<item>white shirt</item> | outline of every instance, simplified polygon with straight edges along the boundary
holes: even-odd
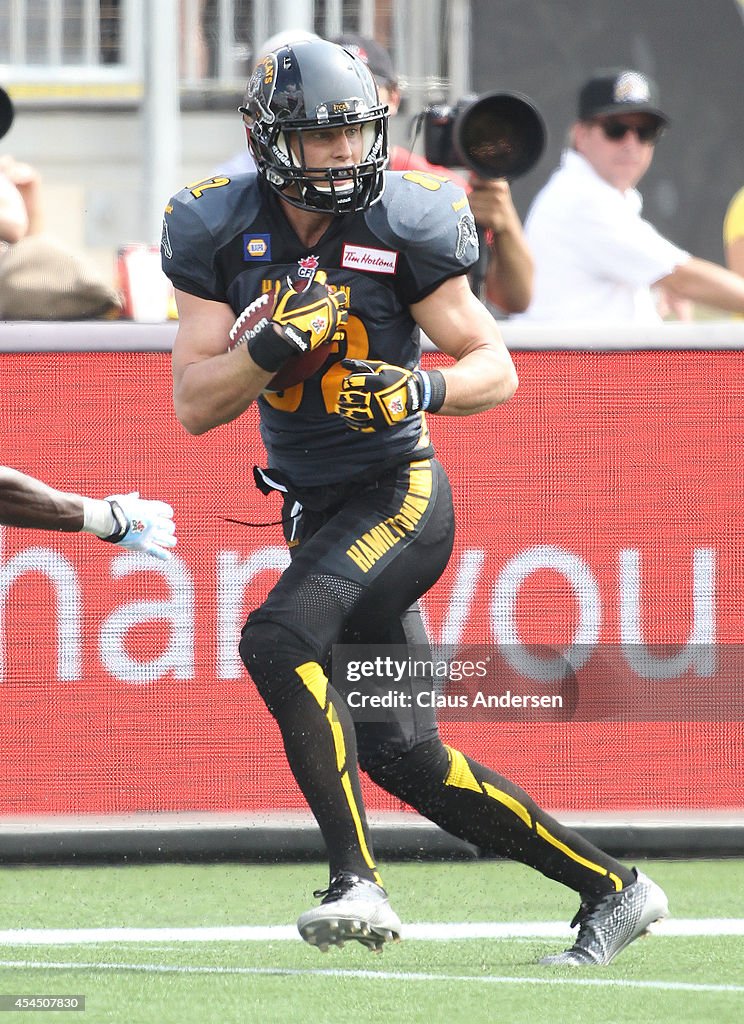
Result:
[[[525,223],[525,235],[535,261],[534,295],[528,310],[514,319],[538,321],[590,321],[646,324],[660,321],[650,286],[688,260],[690,255],[664,238],[650,223],[641,217],[642,198],[635,188],[622,192],[601,178],[584,157],[572,150],[565,150],[560,167],[536,196]]]

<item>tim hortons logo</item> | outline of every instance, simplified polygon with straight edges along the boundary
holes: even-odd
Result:
[[[392,274],[396,272],[398,253],[394,251],[356,245],[345,244],[343,251],[341,265],[347,269],[362,270],[375,273]]]

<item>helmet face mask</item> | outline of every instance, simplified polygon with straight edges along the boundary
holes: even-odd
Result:
[[[256,67],[248,83],[244,105],[240,109],[247,121],[249,144],[259,171],[271,188],[292,205],[302,209],[337,214],[356,212],[368,208],[382,193],[384,167],[387,161],[387,108],[380,103],[373,77],[363,62],[335,44],[319,40],[293,43],[267,54]],[[362,155],[359,162],[343,167],[313,167],[305,162],[304,132],[347,127],[351,125],[360,126],[362,138]]]

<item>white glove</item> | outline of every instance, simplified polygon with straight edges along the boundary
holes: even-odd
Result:
[[[138,491],[125,495],[113,495],[105,499],[111,508],[116,528],[110,535],[101,538],[129,550],[142,551],[164,561],[172,557],[169,549],[176,546],[175,525],[173,519],[174,512],[171,506],[161,501],[140,499]]]

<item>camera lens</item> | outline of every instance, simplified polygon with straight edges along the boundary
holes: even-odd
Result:
[[[486,94],[464,110],[455,127],[456,143],[466,163],[482,177],[491,178],[502,177],[513,178],[525,173],[536,163],[543,151],[545,143],[545,129],[541,117],[530,102],[514,93]]]

